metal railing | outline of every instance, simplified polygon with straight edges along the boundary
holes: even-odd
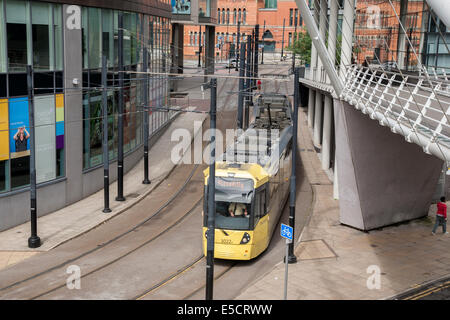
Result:
[[[390,127],[392,132],[403,135],[406,141],[417,144],[422,147],[425,153],[432,154],[445,161],[450,161],[450,107],[449,82],[447,76],[430,76],[412,75],[375,68],[368,68],[355,65],[346,67],[345,86],[341,98],[365,114],[369,115],[373,119],[379,121],[380,125]]]

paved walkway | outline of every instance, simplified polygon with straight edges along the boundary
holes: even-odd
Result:
[[[182,113],[174,119],[164,133],[151,148],[149,152],[149,160],[150,164],[149,175],[152,182],[150,185],[143,185],[143,159],[130,171],[124,177],[125,202],[118,202],[114,201],[117,190],[117,182],[110,184],[110,207],[113,211],[107,214],[103,213],[103,189],[92,195],[82,200],[55,212],[38,218],[38,235],[41,239],[43,245],[35,250],[28,249],[27,240],[30,234],[30,222],[26,223],[0,233],[0,269],[4,268],[21,261],[37,253],[49,250],[94,228],[126,210],[137,203],[150,193],[159,183],[163,181],[175,166],[171,161],[166,161],[170,155],[170,146],[177,142],[171,142],[171,133],[178,128],[184,128],[190,131],[192,137],[201,132],[201,126],[194,131],[194,121],[205,122],[206,114],[188,113]]]
[[[435,205],[431,207],[429,217],[402,224],[368,232],[363,232],[341,225],[339,221],[339,202],[333,199],[333,186],[321,168],[319,157],[313,150],[311,134],[307,126],[307,115],[303,112],[299,112],[299,144],[301,160],[305,168],[306,173],[312,185],[315,197],[312,216],[296,246],[295,254],[298,258],[297,264],[289,265],[288,299],[385,299],[435,279],[441,278],[450,274],[450,236],[439,233],[434,236],[431,234],[435,213]],[[240,295],[236,299],[283,299],[285,266],[281,261],[273,270],[262,277]],[[374,275],[379,270],[379,290]]]

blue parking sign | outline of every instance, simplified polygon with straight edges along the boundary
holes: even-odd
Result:
[[[281,224],[281,235],[282,237],[292,241],[293,239],[293,228],[287,225],[283,224]]]

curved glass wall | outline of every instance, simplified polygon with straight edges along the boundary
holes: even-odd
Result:
[[[99,166],[103,164],[102,147],[102,112],[100,87],[101,77],[101,56],[106,54],[108,61],[108,75],[109,97],[108,112],[109,158],[113,161],[117,158],[118,124],[118,118],[117,114],[119,94],[118,83],[118,19],[119,11],[115,10],[92,8],[83,8],[82,17],[83,84],[86,89],[83,98],[83,166],[85,170]],[[143,119],[142,90],[143,75],[135,72],[143,70],[142,59],[142,50],[146,45],[150,56],[149,61],[150,72],[161,73],[169,72],[170,61],[169,48],[170,23],[168,19],[129,12],[123,12],[124,34],[123,49],[124,69],[129,72],[124,74],[124,153],[132,152],[143,144]],[[151,106],[163,107],[168,105],[169,90],[166,76],[158,75],[150,75],[150,85],[149,94]],[[172,113],[160,111],[152,111],[150,115],[150,135],[155,132],[170,119]]]

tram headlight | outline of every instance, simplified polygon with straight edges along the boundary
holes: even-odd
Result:
[[[251,239],[250,235],[246,232],[245,232],[241,241],[240,244],[245,244],[249,243]]]

